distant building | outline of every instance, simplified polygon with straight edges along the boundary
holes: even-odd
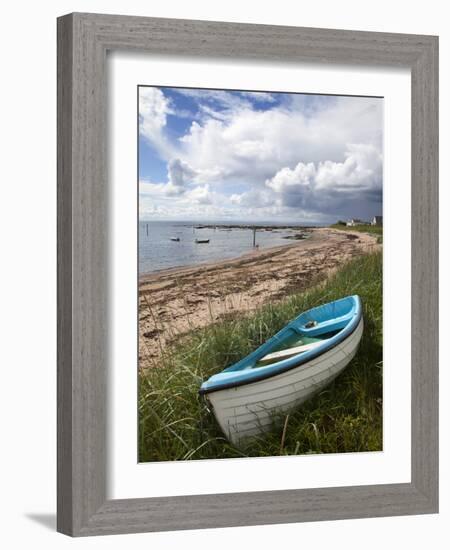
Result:
[[[381,216],[374,216],[372,221],[371,224],[373,226],[382,226],[383,224],[383,217]]]
[[[361,225],[369,225],[367,224],[369,223],[359,219],[352,219],[348,221],[346,225],[350,227]]]

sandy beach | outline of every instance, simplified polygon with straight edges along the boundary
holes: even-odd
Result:
[[[287,245],[263,250],[257,250],[235,259],[190,267],[176,268],[141,276],[139,283],[139,363],[141,368],[148,368],[157,364],[157,360],[169,341],[193,330],[218,321],[231,313],[253,311],[268,302],[277,301],[292,293],[300,291],[324,279],[334,270],[353,257],[382,248],[377,243],[377,236],[359,232],[341,231],[328,228],[315,228],[307,240],[294,241]]]

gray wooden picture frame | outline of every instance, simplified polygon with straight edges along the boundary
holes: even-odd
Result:
[[[58,425],[57,530],[75,536],[268,524],[368,517],[434,513],[438,511],[438,37],[380,33],[75,13],[58,18]],[[107,500],[106,397],[108,354],[108,234],[108,191],[106,145],[106,55],[109,50],[131,50],[159,54],[223,57],[278,61],[404,67],[411,68],[412,94],[412,386],[412,478],[411,483],[118,500]]]

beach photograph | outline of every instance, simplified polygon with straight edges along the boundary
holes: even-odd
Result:
[[[180,88],[142,85],[138,87],[138,329],[138,460],[146,462],[380,451],[383,447],[383,97],[336,96],[308,93]]]

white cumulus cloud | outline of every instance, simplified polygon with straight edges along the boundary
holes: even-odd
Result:
[[[179,107],[158,88],[140,88],[140,133],[167,164],[167,181],[159,183],[142,182],[141,193],[154,197],[155,205],[163,196],[177,198],[179,208],[202,205],[214,208],[214,212],[235,212],[237,216],[263,216],[272,215],[282,217],[296,212],[305,218],[313,216],[318,220],[326,216],[367,216],[379,213],[382,191],[382,99],[369,98],[286,95],[284,102],[276,102],[274,94],[262,92],[257,95],[250,93],[233,94],[211,90],[174,90],[197,102],[198,114],[183,135],[175,138],[168,130],[168,116],[175,116]],[[267,102],[270,108],[257,108],[263,102]]]
[[[196,202],[200,204],[212,204],[213,200],[213,194],[211,193],[208,185],[200,186],[196,187],[189,192],[188,196],[188,200]]]
[[[139,87],[139,132],[146,140],[156,148],[161,157],[166,158],[170,155],[173,149],[172,145],[164,132],[167,122],[167,115],[175,113],[171,107],[168,99],[159,88],[153,87]]]
[[[188,185],[193,179],[195,176],[195,171],[185,162],[177,158],[175,158],[168,162],[168,182],[166,188],[166,193],[169,195],[179,195],[185,193]]]
[[[349,144],[348,149],[344,154],[344,162],[325,161],[305,164],[300,161],[294,168],[284,167],[271,178],[266,180],[265,185],[270,188],[281,201],[283,205],[290,207],[301,207],[307,210],[322,212],[328,212],[340,207],[343,203],[347,203],[347,209],[352,209],[352,201],[359,204],[361,200],[370,201],[381,201],[382,183],[382,155],[374,146],[365,144]]]

